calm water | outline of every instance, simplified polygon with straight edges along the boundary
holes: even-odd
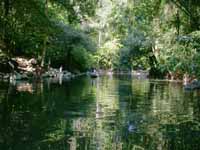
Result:
[[[85,77],[65,82],[61,84],[52,81],[36,82],[18,82],[15,86],[4,83],[0,83],[0,150],[94,150],[141,150],[145,149],[150,150],[200,150],[200,92],[196,91],[194,92],[184,91],[181,85],[174,83],[169,83],[164,81],[142,80],[133,79],[129,77],[104,77],[96,79],[92,79]]]

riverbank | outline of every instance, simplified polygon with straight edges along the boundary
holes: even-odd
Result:
[[[49,69],[51,70],[45,72],[38,76],[39,75],[34,75],[36,74],[31,72],[25,73],[20,73],[15,71],[12,73],[4,73],[0,72],[0,80],[2,81],[13,82],[13,83],[17,81],[23,81],[36,79],[38,80],[47,79],[47,78],[53,81],[58,82],[58,81],[60,82],[68,80],[85,75],[87,74],[85,73],[81,73],[75,74],[70,72],[66,70],[59,72],[59,69],[53,68]]]
[[[80,76],[88,74],[79,72],[73,73],[67,70],[63,70],[62,67],[58,68],[53,68],[49,66],[45,68],[40,66],[36,59],[34,58],[30,58],[16,57],[9,59],[6,57],[2,57],[1,55],[0,68],[0,80],[3,81],[7,81],[15,84],[17,82],[15,81],[20,81],[36,79],[44,79],[48,78],[49,79],[53,81],[51,82],[56,82],[61,84],[64,81],[66,81],[74,78]],[[163,79],[168,81],[169,82],[178,82],[183,84],[184,89],[189,90],[193,90],[200,89],[200,82],[196,77],[192,77],[188,75],[187,74],[180,77],[177,74],[169,73]],[[108,76],[117,75],[131,75],[131,76],[139,79],[143,79],[150,78],[150,74],[148,70],[142,70],[122,71],[102,70],[98,70],[98,72],[100,76],[105,75],[110,75]]]
[[[84,75],[85,73],[78,72],[74,73],[71,72],[67,70],[63,70],[62,67],[58,68],[46,67],[41,67],[35,58],[29,58],[31,59],[21,57],[17,57],[13,58],[10,59],[6,57],[2,57],[0,63],[0,80],[3,81],[7,81],[15,83],[17,81],[29,80],[36,79],[42,79],[49,78],[56,81],[56,80],[61,82],[61,81],[65,80],[69,80],[76,77]]]

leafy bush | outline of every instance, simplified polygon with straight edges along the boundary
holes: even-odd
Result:
[[[187,74],[199,76],[200,74],[199,67],[200,69],[200,33],[198,30],[187,35],[181,36],[180,36],[174,41],[172,41],[165,45],[160,51],[159,59],[160,69],[167,70],[170,72],[178,73],[183,76],[184,73],[189,73]]]

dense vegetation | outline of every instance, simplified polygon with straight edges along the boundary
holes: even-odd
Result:
[[[6,0],[0,3],[0,9],[1,17],[0,24],[1,32],[0,30],[1,35],[0,39],[1,43],[1,48],[3,52],[10,56],[14,56],[16,55],[30,57],[36,57],[40,61],[42,66],[49,61],[51,61],[53,66],[57,66],[63,64],[67,68],[71,68],[73,67],[81,70],[87,68],[90,60],[90,56],[91,52],[95,50],[95,45],[85,33],[79,29],[80,23],[82,19],[86,16],[92,15],[95,9],[94,1],[73,1],[63,0],[65,1],[57,0],[32,0],[28,1],[24,0]]]
[[[184,73],[191,75],[200,76],[200,13],[200,4],[198,0],[103,0],[6,0],[0,2],[0,56],[5,55],[9,57],[17,56],[34,57],[44,66],[50,62],[53,67],[63,66],[69,70],[78,70],[83,71],[93,67],[105,69],[124,70],[130,70],[139,68],[148,69],[153,75],[162,76],[169,74],[181,79]]]

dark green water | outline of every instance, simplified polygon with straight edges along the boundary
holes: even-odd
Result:
[[[181,85],[162,81],[137,80],[129,77],[104,77],[97,79],[91,79],[85,77],[66,82],[61,84],[48,81],[42,83],[38,82],[26,83],[21,82],[13,86],[4,83],[0,83],[0,150],[73,150],[77,149],[84,150],[141,150],[145,149],[150,150],[200,150],[200,92],[197,91],[193,92],[184,91]]]

